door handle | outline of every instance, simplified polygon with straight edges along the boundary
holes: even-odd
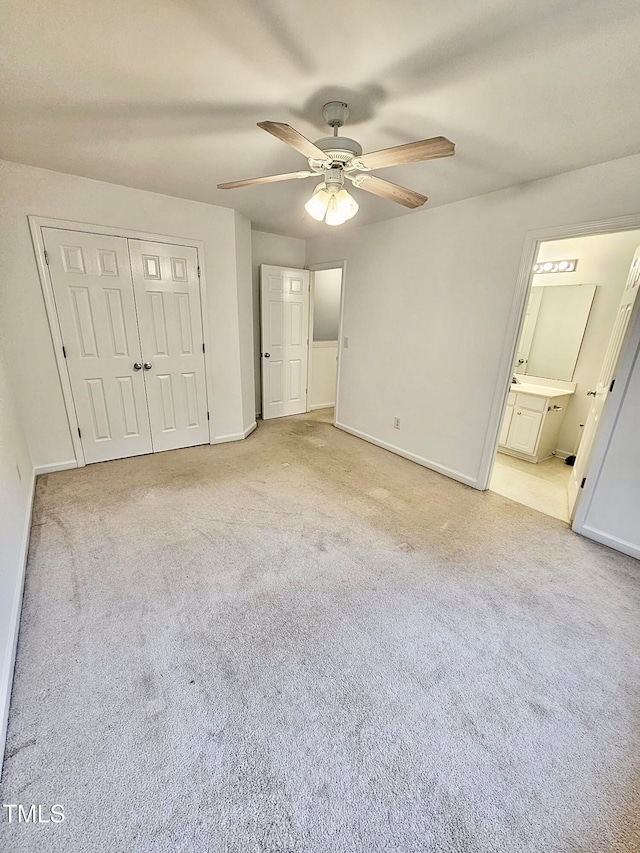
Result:
[[[266,358],[270,358],[270,353],[266,352],[268,353],[264,353],[264,357]]]
[[[152,368],[152,364],[149,362],[144,362],[143,366],[145,370],[149,370]]]
[[[135,362],[133,366],[133,369],[137,371],[141,370],[143,366],[142,363],[139,362]]]
[[[593,390],[588,390],[586,393],[587,396],[593,396],[593,397],[597,396],[597,391]]]

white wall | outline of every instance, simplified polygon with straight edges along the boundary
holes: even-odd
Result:
[[[238,267],[235,244],[244,225],[232,210],[26,166],[0,161],[3,201],[0,212],[0,323],[18,406],[34,465],[38,467],[69,462],[74,456],[28,224],[28,214],[203,241],[211,335],[214,397],[211,408],[214,436],[241,436],[254,411],[245,415],[247,400],[242,385],[251,382],[246,355],[251,334],[247,329],[240,340],[240,324],[247,324],[247,305],[251,294],[239,295],[239,287],[249,289],[249,278]]]
[[[564,454],[573,453],[580,423],[584,423],[588,412],[590,399],[586,395],[587,390],[595,387],[635,249],[640,245],[640,230],[545,242],[540,247],[538,261],[579,258],[577,272],[535,275],[532,283],[548,286],[580,283],[597,285],[596,291],[586,331],[572,380],[577,383],[576,391],[570,401],[558,442],[558,450]]]
[[[251,236],[253,279],[254,342],[255,362],[255,411],[261,413],[261,384],[260,309],[260,264],[266,264],[300,269],[305,267],[306,242],[302,239],[294,238],[258,231],[252,231]]]
[[[238,283],[238,319],[240,354],[240,363],[242,379],[243,433],[247,433],[256,424],[255,385],[254,316],[251,249],[251,222],[236,211],[235,215],[236,279]]]
[[[338,346],[337,342],[324,341],[326,342],[313,342],[310,349],[311,362],[309,392],[309,409],[311,410],[329,407],[335,405],[336,397],[337,365]]]
[[[477,485],[489,428],[494,429],[494,394],[507,360],[515,287],[526,231],[640,212],[640,156],[633,156],[383,222],[307,241],[307,262],[311,264],[343,259],[347,261],[343,334],[351,341],[341,358],[340,413],[342,424],[350,430],[472,485]],[[403,419],[400,431],[392,428],[395,415]],[[640,516],[640,494],[636,494],[634,507]]]
[[[312,335],[314,341],[337,341],[340,315],[340,305],[342,281],[342,268],[334,269],[318,270],[314,272],[313,295],[313,326]]]
[[[31,515],[34,479],[34,472],[25,437],[18,415],[9,379],[9,372],[0,340],[0,773],[4,749],[22,590]]]

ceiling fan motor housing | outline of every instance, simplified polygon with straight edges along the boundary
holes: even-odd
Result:
[[[354,157],[362,155],[362,148],[359,143],[352,139],[346,137],[336,136],[322,138],[316,141],[315,145],[322,150],[326,152],[328,157],[333,161],[344,163],[350,160]]]

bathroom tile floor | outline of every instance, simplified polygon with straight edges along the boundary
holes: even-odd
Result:
[[[553,457],[536,464],[498,452],[490,485],[491,490],[501,495],[568,523],[570,522],[567,493],[567,487],[572,469],[559,458]]]

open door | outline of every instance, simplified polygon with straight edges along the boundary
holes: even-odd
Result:
[[[309,271],[261,264],[261,333],[262,401],[262,418],[268,419],[307,412],[307,381],[309,318]]]
[[[606,399],[613,386],[615,370],[628,327],[637,294],[640,287],[640,246],[635,252],[605,356],[596,388],[587,392],[593,399],[585,424],[584,431],[576,457],[568,487],[569,512],[573,519],[577,498],[588,467],[595,438]]]

